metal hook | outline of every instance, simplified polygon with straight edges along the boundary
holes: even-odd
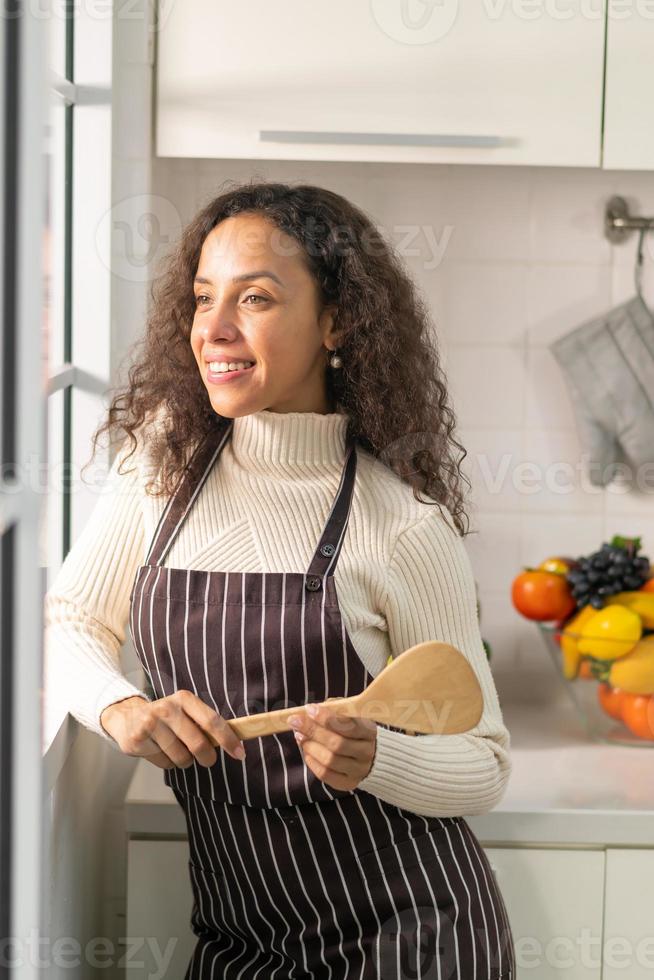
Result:
[[[633,230],[640,230],[634,274],[636,293],[645,307],[647,307],[642,292],[643,244],[645,234],[649,231],[654,231],[654,217],[641,217],[630,214],[626,200],[620,196],[616,195],[611,198],[606,205],[604,217],[604,228],[605,234],[609,241],[615,244],[624,242]]]
[[[643,257],[643,242],[645,233],[648,229],[644,227],[640,229],[640,230],[635,268],[634,271],[634,280],[636,292],[644,305],[646,303],[642,294],[642,279]]]

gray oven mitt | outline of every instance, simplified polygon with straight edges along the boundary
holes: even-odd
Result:
[[[550,348],[565,377],[575,413],[582,449],[589,457],[589,479],[594,486],[606,486],[616,475],[617,464],[626,463],[631,469],[630,482],[635,481],[637,468],[645,464],[654,464],[654,317],[638,294],[601,316],[585,322],[570,333],[552,343]],[[650,465],[639,474],[639,487],[654,490],[654,465]]]

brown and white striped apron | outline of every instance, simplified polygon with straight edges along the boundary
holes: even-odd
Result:
[[[389,804],[363,790],[343,791],[331,788],[310,772],[290,731],[247,740],[245,760],[236,760],[219,748],[217,763],[162,770],[164,779],[185,812],[189,842],[189,871],[194,900],[190,922],[198,940],[184,980],[285,980],[305,978],[404,980],[515,980],[513,939],[506,909],[485,853],[463,817],[426,817]],[[179,486],[166,505],[132,590],[129,626],[133,642],[157,698],[187,688],[227,718],[359,693],[373,680],[355,650],[341,616],[334,575],[347,526],[357,464],[355,441],[348,431],[344,467],[338,491],[307,572],[227,572],[163,567],[162,561],[231,434],[233,420],[218,416],[217,430],[199,445]]]

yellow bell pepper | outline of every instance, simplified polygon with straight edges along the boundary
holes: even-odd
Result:
[[[577,645],[579,653],[589,655],[594,658],[607,661],[616,659],[627,655],[641,638],[643,626],[640,616],[628,607],[611,603],[595,613],[595,615],[587,619],[581,629],[581,636]]]
[[[641,591],[627,591],[613,595],[610,600],[612,604],[616,604],[623,605],[635,612],[640,616],[644,627],[647,629],[654,629],[654,593],[650,593]]]
[[[564,678],[571,680],[578,676],[582,656],[578,649],[578,643],[583,625],[598,612],[591,605],[586,605],[579,610],[565,625],[560,635],[561,639],[560,645],[562,656],[562,667]]]
[[[654,695],[654,636],[648,636],[641,639],[629,654],[612,664],[609,673],[609,682],[612,687],[620,689],[632,694]]]

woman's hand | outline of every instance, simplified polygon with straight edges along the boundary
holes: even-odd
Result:
[[[169,696],[150,702],[137,696],[127,698],[106,707],[101,714],[101,725],[114,739],[125,754],[143,757],[160,768],[169,769],[176,767],[187,768],[195,761],[208,767],[217,761],[217,751],[205,732],[210,732],[225,750],[234,758],[241,760],[245,751],[243,744],[222,716],[190,691],[181,689]],[[237,754],[240,746],[243,754]]]
[[[345,717],[337,714],[325,705],[307,705],[308,716],[303,713],[290,716],[288,720],[295,732],[296,740],[301,747],[306,764],[321,781],[337,790],[352,790],[369,774],[375,757],[377,726],[375,722],[359,717]]]

